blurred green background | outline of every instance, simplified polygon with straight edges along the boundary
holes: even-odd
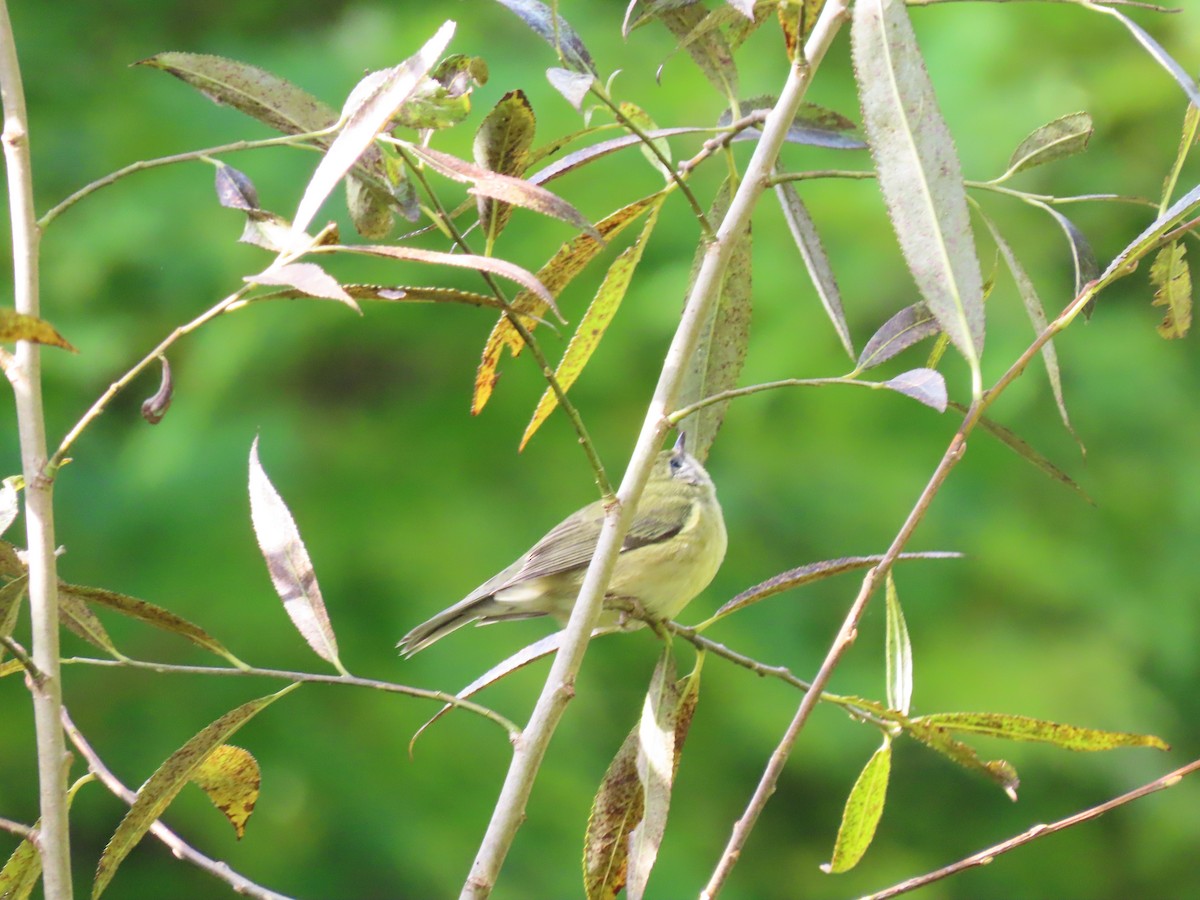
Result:
[[[1060,425],[1041,365],[1035,363],[992,411],[1085,487],[1093,507],[979,433],[914,538],[913,549],[961,550],[963,561],[905,564],[896,575],[916,653],[915,711],[995,710],[1163,736],[1175,749],[1078,755],[1043,746],[978,742],[984,754],[1013,761],[1022,777],[1021,802],[904,740],[875,846],[851,875],[823,876],[846,793],[879,737],[831,707],[818,709],[725,892],[730,898],[842,898],[881,888],[1133,788],[1200,755],[1196,552],[1200,531],[1200,371],[1193,339],[1163,343],[1144,270],[1103,295],[1090,324],[1076,323],[1058,342],[1066,395],[1087,459]],[[471,308],[367,306],[363,319],[330,302],[278,302],[226,317],[176,345],[174,407],[154,429],[137,415],[158,374],[139,379],[78,442],[57,486],[63,578],[145,597],[201,624],[254,665],[323,671],[275,599],[249,525],[245,464],[252,439],[305,534],[348,668],[360,675],[453,690],[548,628],[538,621],[462,632],[409,662],[395,656],[397,637],[508,563],[565,513],[596,496],[583,455],[557,413],[520,456],[515,446],[543,386],[530,360],[507,361],[493,402],[478,419],[467,414],[475,363],[494,316]],[[406,58],[449,16],[460,21],[452,50],[484,56],[492,70],[467,127],[438,137],[434,146],[466,156],[477,121],[506,90],[525,89],[539,118],[539,143],[578,127],[578,116],[545,82],[552,51],[497,3],[264,2],[228,5],[113,3],[14,4],[12,12],[24,68],[40,212],[84,184],[133,161],[269,133],[162,73],[126,65],[163,50],[217,53],[264,66],[338,106],[362,73]],[[165,818],[201,849],[270,888],[303,898],[453,897],[476,850],[510,755],[503,733],[469,714],[450,715],[407,755],[406,742],[434,705],[360,690],[304,686],[236,735],[263,765],[263,796],[243,842],[190,786]],[[1089,154],[1021,175],[1018,187],[1061,194],[1110,191],[1156,198],[1177,146],[1185,96],[1114,19],[1055,4],[948,4],[912,14],[968,178],[993,178],[1028,131],[1063,114],[1086,108],[1097,123]],[[695,623],[744,587],[805,562],[884,550],[942,453],[955,422],[897,395],[833,389],[763,393],[733,405],[710,460],[730,531],[729,557],[715,582],[683,618]],[[81,352],[44,354],[49,433],[54,444],[102,390],[161,339],[266,265],[264,251],[236,243],[242,217],[214,203],[211,167],[195,163],[140,174],[98,193],[49,227],[43,246],[44,313]],[[598,642],[590,651],[495,897],[580,897],[578,857],[592,792],[639,710],[658,646],[642,633]],[[1189,897],[1195,889],[1200,787],[1194,780],[924,891],[930,897]],[[707,877],[800,696],[715,659],[709,660],[651,896],[694,897]],[[572,393],[614,478],[622,473],[680,308],[697,232],[679,198],[667,206],[615,327]],[[64,678],[71,713],[112,768],[132,787],[211,719],[281,683],[71,666]],[[755,319],[743,382],[841,374],[849,368],[769,194],[755,218]],[[857,346],[914,295],[873,182],[815,182],[800,187],[834,262]],[[721,105],[684,53],[672,57],[669,33],[652,25],[621,41],[618,3],[563,5],[619,97],[639,103],[662,126],[713,124]],[[848,576],[773,598],[714,627],[711,637],[805,677],[814,673],[858,584]],[[983,195],[1054,313],[1072,294],[1072,268],[1060,229],[1034,209]],[[36,816],[31,712],[19,678],[0,681],[0,815],[30,823]],[[210,898],[228,889],[147,839],[119,871],[109,897]],[[555,183],[591,220],[656,187],[660,177],[631,151]],[[227,158],[256,181],[264,207],[290,214],[317,157],[277,149]],[[990,303],[986,374],[995,379],[1033,336],[1010,278],[1002,272]],[[100,788],[86,788],[72,810],[80,894],[124,807]],[[883,611],[876,602],[831,688],[881,698]],[[1104,263],[1150,220],[1138,206],[1087,204],[1070,209]],[[572,233],[563,224],[518,211],[497,252],[535,270]],[[777,31],[768,25],[741,52],[743,96],[777,91],[786,68]],[[130,656],[179,663],[214,662],[179,640],[108,617],[114,640]],[[468,273],[347,261],[329,265],[345,279],[477,286]],[[857,118],[846,29],[808,97]],[[1200,15],[1133,14],[1191,71],[1200,48]],[[492,689],[481,699],[520,722],[529,715],[545,663]],[[866,156],[788,147],[786,168],[867,167]],[[0,471],[19,470],[12,406],[0,407]],[[577,319],[604,270],[598,265],[562,296],[563,311]],[[943,368],[956,399],[969,388],[964,366],[950,354]],[[693,180],[706,203],[722,174],[719,163]],[[924,364],[924,345],[887,371]],[[556,358],[565,341],[542,331],[547,353]],[[327,205],[349,235],[341,200]],[[68,633],[67,653],[93,654]],[[994,250],[978,241],[986,271]]]

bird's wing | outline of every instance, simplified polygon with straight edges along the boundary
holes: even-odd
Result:
[[[643,514],[640,510],[625,537],[622,548],[622,553],[664,541],[675,536],[682,530],[692,515],[694,500],[686,495],[667,498],[656,497],[654,501],[654,509],[652,513]]]

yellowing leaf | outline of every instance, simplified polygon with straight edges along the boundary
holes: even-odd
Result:
[[[217,809],[223,813],[234,828],[239,840],[244,836],[245,825],[253,811],[259,795],[261,780],[261,772],[258,764],[252,754],[242,748],[226,744],[217,747],[199,764],[191,776],[191,780],[203,790]]]
[[[830,863],[822,865],[821,869],[830,875],[845,872],[857,865],[873,838],[884,807],[890,774],[891,756],[891,739],[885,738],[883,745],[873,754],[860,774],[847,799]]]
[[[60,335],[50,324],[39,318],[19,313],[9,308],[0,307],[0,342],[14,342],[23,340],[57,347],[77,353],[75,348]]]
[[[941,713],[921,717],[914,721],[956,733],[978,734],[1011,740],[1048,743],[1064,749],[1079,751],[1100,751],[1126,747],[1145,747],[1169,751],[1169,746],[1157,736],[1092,729],[1023,716],[994,713]]]
[[[1161,248],[1150,268],[1150,282],[1157,288],[1152,305],[1166,308],[1166,313],[1162,323],[1158,327],[1159,334],[1166,339],[1178,339],[1186,336],[1191,328],[1193,303],[1190,270],[1185,256],[1186,248],[1182,242],[1174,241]]]
[[[535,135],[536,119],[526,96],[520,89],[506,93],[484,119],[476,133],[473,144],[473,157],[481,168],[506,175],[518,177],[523,176],[529,164],[529,151]],[[500,234],[508,220],[512,205],[497,201],[485,195],[479,195],[477,201],[479,219],[487,235],[492,239]]]

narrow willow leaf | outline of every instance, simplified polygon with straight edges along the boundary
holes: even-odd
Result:
[[[531,273],[517,265],[501,259],[476,255],[425,250],[419,248],[376,244],[367,245],[340,246],[335,249],[434,265],[474,269],[495,274],[519,284],[543,303],[538,312],[543,312],[548,308],[557,312],[553,296],[544,284]]]
[[[345,183],[347,203],[347,208],[356,232],[365,238],[372,240],[380,240],[385,238],[391,233],[395,219],[394,211],[395,201],[373,185],[352,175],[348,175]]]
[[[579,35],[565,19],[539,0],[496,0],[518,16],[530,28],[557,51],[566,65],[577,72],[589,72],[594,75],[598,74],[594,61]]]
[[[12,580],[0,585],[0,636],[11,637],[15,629],[19,616],[22,601],[26,594],[28,577],[23,574]],[[0,661],[2,661],[6,652],[6,648],[0,645]]]
[[[158,358],[161,365],[161,375],[159,389],[150,397],[145,400],[141,407],[141,414],[146,421],[153,425],[161,422],[169,408],[173,398],[173,381],[170,366],[166,357],[160,354]]]
[[[662,199],[660,191],[626,205],[598,222],[595,227],[603,241],[599,241],[587,234],[581,234],[564,244],[538,272],[535,280],[549,298],[525,290],[514,298],[511,305],[514,312],[520,315],[526,326],[531,329],[536,325],[536,319],[553,306],[554,299],[598,255],[605,245]],[[497,372],[502,350],[507,347],[514,357],[523,349],[523,339],[506,315],[496,323],[486,342],[476,376],[471,408],[472,415],[478,415],[489,400],[498,376]]]
[[[1094,130],[1093,122],[1089,114],[1081,111],[1063,116],[1037,128],[1020,143],[1010,158],[1007,169],[995,182],[1001,182],[1024,170],[1038,166],[1085,151]]]
[[[868,341],[858,359],[856,369],[860,371],[875,367],[892,358],[916,343],[939,332],[941,328],[936,318],[925,304],[919,302],[902,309],[883,324]]]
[[[620,307],[656,222],[663,198],[652,207],[640,233],[633,243],[614,260],[571,339],[555,372],[555,378],[562,390],[567,391],[576,381],[599,344]],[[529,440],[558,404],[557,394],[547,386],[521,439],[519,450],[523,450]]]
[[[752,310],[751,274],[751,233],[748,222],[738,233],[728,236],[733,245],[718,295],[701,329],[697,344],[683,378],[677,402],[682,407],[735,387],[745,361]],[[688,451],[701,461],[705,459],[723,421],[728,401],[707,405],[680,422],[679,428],[688,435]],[[725,180],[709,212],[710,221],[718,221],[725,216],[731,194],[730,182]],[[697,250],[689,283],[693,282],[707,248],[703,243]]]
[[[1101,272],[1094,252],[1088,240],[1073,222],[1053,207],[1046,206],[1045,209],[1057,222],[1067,238],[1071,253],[1075,277],[1075,296],[1079,295],[1087,284],[1096,279]]]
[[[348,306],[360,315],[362,311],[353,297],[343,289],[339,283],[316,263],[303,262],[271,267],[256,275],[244,277],[244,281],[251,284],[279,285],[293,287],[302,293],[312,297],[336,300]]]
[[[116,613],[170,633],[183,637],[196,645],[228,660],[239,668],[246,668],[246,664],[233,655],[218,641],[197,625],[159,606],[133,597],[102,589],[59,582],[59,596],[73,596],[93,606],[101,606]]]
[[[1135,270],[1143,257],[1157,247],[1167,233],[1179,225],[1193,210],[1200,202],[1200,185],[1198,185],[1163,212],[1119,253],[1098,277],[1098,287],[1102,287]]]
[[[954,738],[948,728],[927,721],[927,716],[904,721],[903,727],[906,733],[946,758],[967,769],[980,774],[999,785],[1014,803],[1017,799],[1017,792],[1020,782],[1014,767],[1004,760],[982,760],[975,749],[967,744]]]
[[[678,8],[696,3],[699,0],[631,0],[626,10],[622,28],[622,36],[627,39],[633,30],[657,19],[664,13]]]
[[[1080,486],[1064,472],[1039,453],[1030,445],[1009,429],[987,417],[980,417],[979,424],[986,432],[999,440],[1044,473],[1077,493],[1088,503],[1095,506],[1094,502]],[[953,402],[948,406],[965,415],[966,407]]]
[[[922,60],[903,0],[861,0],[855,3],[852,28],[853,57],[866,128],[884,199],[906,262],[930,310],[971,367],[974,385],[980,385],[980,359],[984,344],[984,319],[981,271],[974,245],[959,160]]]
[[[162,814],[209,754],[263,709],[299,685],[292,685],[276,693],[246,703],[219,718],[198,733],[170,756],[140,788],[135,801],[109,841],[98,863],[91,897],[95,900],[104,892],[120,865],[153,824]]]
[[[1185,256],[1187,247],[1179,241],[1174,241],[1161,248],[1151,266],[1149,279],[1156,289],[1152,305],[1166,308],[1166,314],[1157,332],[1164,338],[1177,339],[1187,336],[1191,326],[1193,302],[1190,270]]]
[[[40,318],[16,312],[12,308],[0,307],[0,342],[28,341],[45,345],[54,346],[74,352],[79,352],[47,322]]]
[[[5,477],[0,484],[0,535],[6,532],[18,515],[19,509],[19,502],[15,476]]]
[[[18,845],[0,870],[0,897],[4,900],[29,900],[40,879],[42,871],[41,857],[33,842],[24,838]]]
[[[347,110],[341,129],[314,172],[298,206],[292,225],[297,232],[304,232],[315,217],[318,210],[335,186],[349,171],[373,143],[377,135],[383,131],[401,106],[414,92],[427,72],[434,66],[448,44],[455,28],[454,22],[446,22],[430,40],[413,56],[404,62],[384,72],[383,76],[353,109]]]
[[[704,28],[704,22],[709,13],[701,3],[661,11],[657,18],[681,41],[678,49],[685,49],[700,70],[721,95],[730,99],[736,97],[738,90],[738,75],[731,47],[722,31]],[[660,65],[658,75],[660,79],[665,61]],[[699,28],[698,37],[691,36]]]
[[[828,874],[842,873],[854,868],[861,859],[872,841],[885,804],[891,765],[891,741],[886,736],[882,746],[876,750],[862,770],[847,799],[830,862],[820,867]]]
[[[806,102],[801,104],[788,129],[785,140],[789,143],[804,144],[835,149],[865,149],[868,145],[858,137],[856,123],[840,113],[814,103]],[[778,98],[773,95],[759,95],[739,101],[739,115],[743,118],[757,112],[765,112],[774,108]],[[734,140],[748,140],[761,138],[761,128],[752,126],[744,129],[734,136]],[[718,117],[718,127],[728,127],[734,123],[732,113],[727,110]]]
[[[1162,196],[1162,206],[1167,206],[1174,193],[1185,162],[1197,141],[1197,137],[1200,132],[1200,107],[1189,104],[1185,113],[1182,128],[1180,143],[1174,163],[1164,181]]]
[[[794,2],[778,4],[778,17],[785,40],[785,47],[789,60],[800,60],[803,56],[803,47],[816,22],[825,0],[795,0]]]
[[[420,303],[456,303],[498,310],[504,310],[504,304],[494,296],[452,288],[404,285],[342,284],[347,293],[357,301],[403,302]],[[279,290],[253,297],[254,302],[275,299],[296,299],[310,296],[297,290]]]
[[[531,147],[535,136],[536,118],[524,91],[514,90],[505,94],[482,121],[474,137],[473,156],[476,163],[483,169],[518,178],[523,176],[529,164]],[[494,239],[502,232],[511,215],[511,204],[496,201],[488,196],[481,195],[476,199],[480,223],[489,238]]]
[[[1088,3],[1083,3],[1085,7],[1117,18],[1160,66],[1173,78],[1186,94],[1191,104],[1200,108],[1200,86],[1176,60],[1150,35],[1132,20],[1115,8]]]
[[[223,207],[241,210],[259,209],[259,201],[257,191],[251,180],[242,172],[222,162],[216,164],[215,181],[215,190],[219,204]]]
[[[84,640],[119,660],[129,659],[117,649],[100,621],[82,599],[68,591],[61,591],[58,598],[59,617],[61,624]]]
[[[654,672],[644,703],[638,730],[638,749],[635,766],[643,797],[643,815],[628,837],[629,850],[627,892],[629,900],[640,900],[643,896],[665,832],[676,761],[675,745],[678,708],[680,699],[670,647],[664,651]]]
[[[523,207],[568,222],[583,231],[596,236],[594,227],[573,205],[546,189],[523,179],[493,172],[448,154],[411,144],[408,150],[445,176],[471,184],[470,192],[476,196],[487,197]]]
[[[556,67],[552,67],[546,70],[547,79],[553,88],[579,113],[583,114],[583,103],[596,79],[591,73],[574,71]]]
[[[813,221],[791,182],[783,182],[776,185],[776,192],[792,235],[806,267],[811,281],[826,312],[850,358],[855,359],[855,353],[836,280],[831,265]]]
[[[657,125],[645,111],[635,104],[623,100],[619,105],[619,110],[624,117],[644,133],[648,134],[657,130]],[[643,142],[640,148],[642,155],[652,167],[668,181],[672,180],[672,170],[665,166],[654,152]],[[669,162],[672,158],[671,147],[665,138],[652,138],[651,142],[660,155]]]
[[[341,672],[345,673],[337,654],[337,642],[325,607],[310,558],[289,510],[262,468],[258,453],[258,440],[256,436],[251,448],[249,467],[249,492],[253,527],[273,584],[290,619],[312,649]]]
[[[879,563],[884,557],[876,555],[848,557],[808,564],[779,574],[742,592],[720,607],[708,621],[712,622],[770,597],[806,584],[844,573],[869,568]],[[935,552],[902,553],[897,557],[897,561],[947,559],[961,558],[961,554],[953,552]]]
[[[925,368],[919,368],[902,373],[883,383],[882,387],[898,392],[934,409],[940,413],[946,411],[948,400],[945,378],[936,370]]]
[[[886,639],[885,643],[886,669],[886,694],[888,707],[905,715],[909,713],[913,688],[913,663],[911,642],[891,570],[888,570],[886,582]]]
[[[1127,747],[1147,747],[1165,751],[1170,749],[1169,745],[1156,736],[1085,728],[1023,716],[992,713],[942,713],[919,717],[911,721],[957,733],[983,735],[1010,740],[1052,744],[1063,749],[1078,751],[1101,751]]]
[[[991,220],[987,216],[982,216],[1015,282],[1035,334],[1039,336],[1047,330],[1048,322],[1042,302],[1033,283],[1008,243]],[[1042,346],[1041,353],[1054,399],[1064,426],[1076,441],[1083,447],[1071,423],[1062,389],[1061,376],[1053,340],[1048,340]]]
[[[585,835],[583,870],[585,896],[590,900],[614,900],[625,886],[628,878],[628,834],[644,815],[644,797],[637,773],[638,736],[636,728],[624,741],[608,767],[593,802]]]
[[[233,827],[239,841],[244,835],[246,823],[253,812],[259,795],[261,783],[261,771],[256,759],[245,749],[223,743],[211,751],[197,767],[190,779],[202,789],[216,808],[223,814]]]

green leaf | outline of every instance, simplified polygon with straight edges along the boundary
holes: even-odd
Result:
[[[931,312],[970,365],[975,392],[981,385],[980,358],[983,350],[985,327],[981,270],[974,246],[960,165],[949,130],[938,109],[936,96],[923,63],[903,0],[858,0],[854,6],[852,30],[853,57],[867,133],[887,209],[909,268]]]
[[[794,0],[788,3],[779,3],[777,9],[778,18],[785,38],[785,46],[789,59],[798,60],[803,59],[803,46],[812,30],[826,0]]]
[[[738,94],[738,75],[731,47],[725,35],[719,30],[704,24],[710,13],[701,3],[660,11],[657,18],[681,41],[674,52],[684,49],[706,77],[722,96],[732,100]],[[659,66],[659,78],[665,64]]]
[[[262,468],[258,453],[258,440],[256,436],[251,448],[249,466],[249,492],[253,527],[273,584],[290,619],[308,644],[319,656],[329,662],[343,674],[347,674],[338,658],[337,643],[321,594],[311,560],[288,508]]]
[[[28,839],[23,839],[10,856],[0,871],[0,897],[4,900],[29,900],[40,879],[42,871],[41,857],[33,842]]]
[[[855,356],[854,349],[835,276],[815,225],[791,181],[776,184],[776,192],[791,233],[803,260],[809,276],[828,317],[833,325],[841,342],[852,360]]]
[[[633,30],[659,18],[663,13],[698,2],[695,0],[633,0],[627,7],[622,27],[622,36],[627,39]]]
[[[630,102],[624,101],[619,104],[619,110],[624,117],[644,133],[649,133],[657,130],[657,125],[642,108]],[[642,143],[640,150],[643,156],[652,167],[669,182],[672,178],[672,173],[651,150],[646,144]],[[670,146],[666,138],[652,139],[652,144],[666,160],[670,161],[672,157]]]
[[[1200,86],[1176,60],[1152,37],[1143,29],[1120,11],[1111,7],[1085,3],[1085,7],[1094,11],[1110,15],[1118,19],[1161,67],[1171,76],[1184,91],[1192,105],[1200,107]]]
[[[937,370],[926,368],[919,368],[904,372],[884,382],[879,386],[898,392],[934,409],[940,413],[947,408],[948,398],[944,377]]]
[[[1146,747],[1165,751],[1170,749],[1169,745],[1156,736],[1091,729],[1023,716],[993,713],[963,713],[935,713],[911,721],[957,733],[981,735],[1017,741],[1048,743],[1063,749],[1092,752],[1131,747]]]
[[[314,219],[320,207],[336,185],[372,145],[378,134],[386,128],[399,109],[412,95],[428,71],[434,66],[451,39],[455,27],[453,22],[446,22],[438,31],[416,54],[393,68],[366,76],[352,92],[348,99],[341,129],[315,170],[298,206],[292,225],[296,232],[304,232]]]
[[[955,739],[948,728],[929,721],[929,717],[920,717],[903,722],[902,727],[906,733],[948,759],[969,770],[980,774],[999,785],[1014,803],[1017,799],[1017,792],[1020,782],[1014,767],[1006,761],[1000,760],[983,761],[971,746]]]
[[[10,308],[0,306],[0,342],[28,341],[45,345],[54,346],[74,352],[79,352],[47,322],[42,319],[17,312]]]
[[[529,164],[530,152],[536,128],[536,119],[524,91],[517,90],[506,93],[484,119],[475,135],[473,145],[473,158],[481,168],[505,175],[516,177],[523,176]],[[479,219],[489,239],[493,240],[502,232],[511,214],[511,205],[481,194],[477,199]]]
[[[15,629],[21,606],[21,601],[25,597],[27,589],[27,576],[23,574],[0,586],[0,636],[11,637]],[[0,644],[0,661],[2,661],[6,652],[6,648]]]
[[[1160,214],[1112,260],[1108,266],[1097,278],[1097,289],[1106,286],[1119,278],[1129,274],[1136,269],[1142,258],[1161,244],[1164,236],[1179,225],[1193,210],[1200,202],[1200,185],[1198,185]]]
[[[170,756],[140,788],[135,801],[109,841],[99,861],[91,897],[95,900],[104,892],[120,865],[149,829],[168,807],[178,793],[213,751],[263,709],[299,685],[291,685],[277,693],[246,703],[219,718],[198,733]]]
[[[420,83],[409,99],[399,110],[395,118],[395,126],[425,131],[445,129],[461,123],[469,114],[471,109],[470,96],[474,87],[485,84],[488,79],[488,68],[483,58],[452,54],[441,61]]]
[[[395,218],[394,213],[395,201],[373,185],[351,175],[346,178],[347,207],[356,232],[367,239],[374,240],[384,239],[391,233]]]
[[[76,635],[119,660],[127,660],[126,656],[118,651],[101,622],[81,598],[69,591],[60,591],[58,598],[58,605],[60,622]]]
[[[925,303],[918,302],[902,309],[885,322],[871,337],[863,348],[856,365],[856,370],[861,371],[880,365],[922,340],[938,333],[941,329],[937,319],[929,310]]]
[[[1185,338],[1191,328],[1193,303],[1190,270],[1185,256],[1187,247],[1178,241],[1172,241],[1159,251],[1150,269],[1150,281],[1156,288],[1152,305],[1166,308],[1166,314],[1158,329],[1160,336],[1169,339]]]
[[[912,649],[907,627],[895,586],[892,571],[888,570],[886,581],[886,635],[885,646],[886,668],[886,694],[888,707],[907,716],[910,709],[913,686],[913,668]]]
[[[884,807],[891,766],[891,741],[886,736],[883,745],[871,756],[855,783],[847,799],[830,863],[820,866],[828,874],[844,873],[856,866],[871,843]]]
[[[676,404],[681,408],[736,386],[745,360],[752,312],[751,267],[751,230],[748,222],[741,230],[728,238],[733,244],[718,296],[702,326],[696,346],[682,381]],[[723,421],[728,405],[726,401],[707,405],[680,422],[679,428],[688,435],[688,451],[700,461],[705,459]],[[731,188],[728,178],[721,186],[709,212],[710,221],[718,221],[723,218],[730,202]],[[706,245],[700,244],[694,258],[689,287],[694,280],[707,249]]]
[[[664,196],[652,207],[640,233],[633,243],[614,260],[571,339],[555,372],[555,378],[563,391],[567,391],[578,378],[606,332],[621,304],[655,225]],[[558,405],[558,395],[547,386],[521,439],[519,450],[523,450],[532,436]]]
[[[518,16],[530,28],[557,51],[565,64],[575,71],[598,74],[594,61],[579,35],[565,19],[539,0],[496,0]]]
[[[1007,169],[999,178],[994,180],[998,183],[1008,179],[1019,172],[1085,151],[1094,130],[1092,120],[1088,112],[1077,112],[1063,116],[1037,128],[1019,144],[1010,158]]]

